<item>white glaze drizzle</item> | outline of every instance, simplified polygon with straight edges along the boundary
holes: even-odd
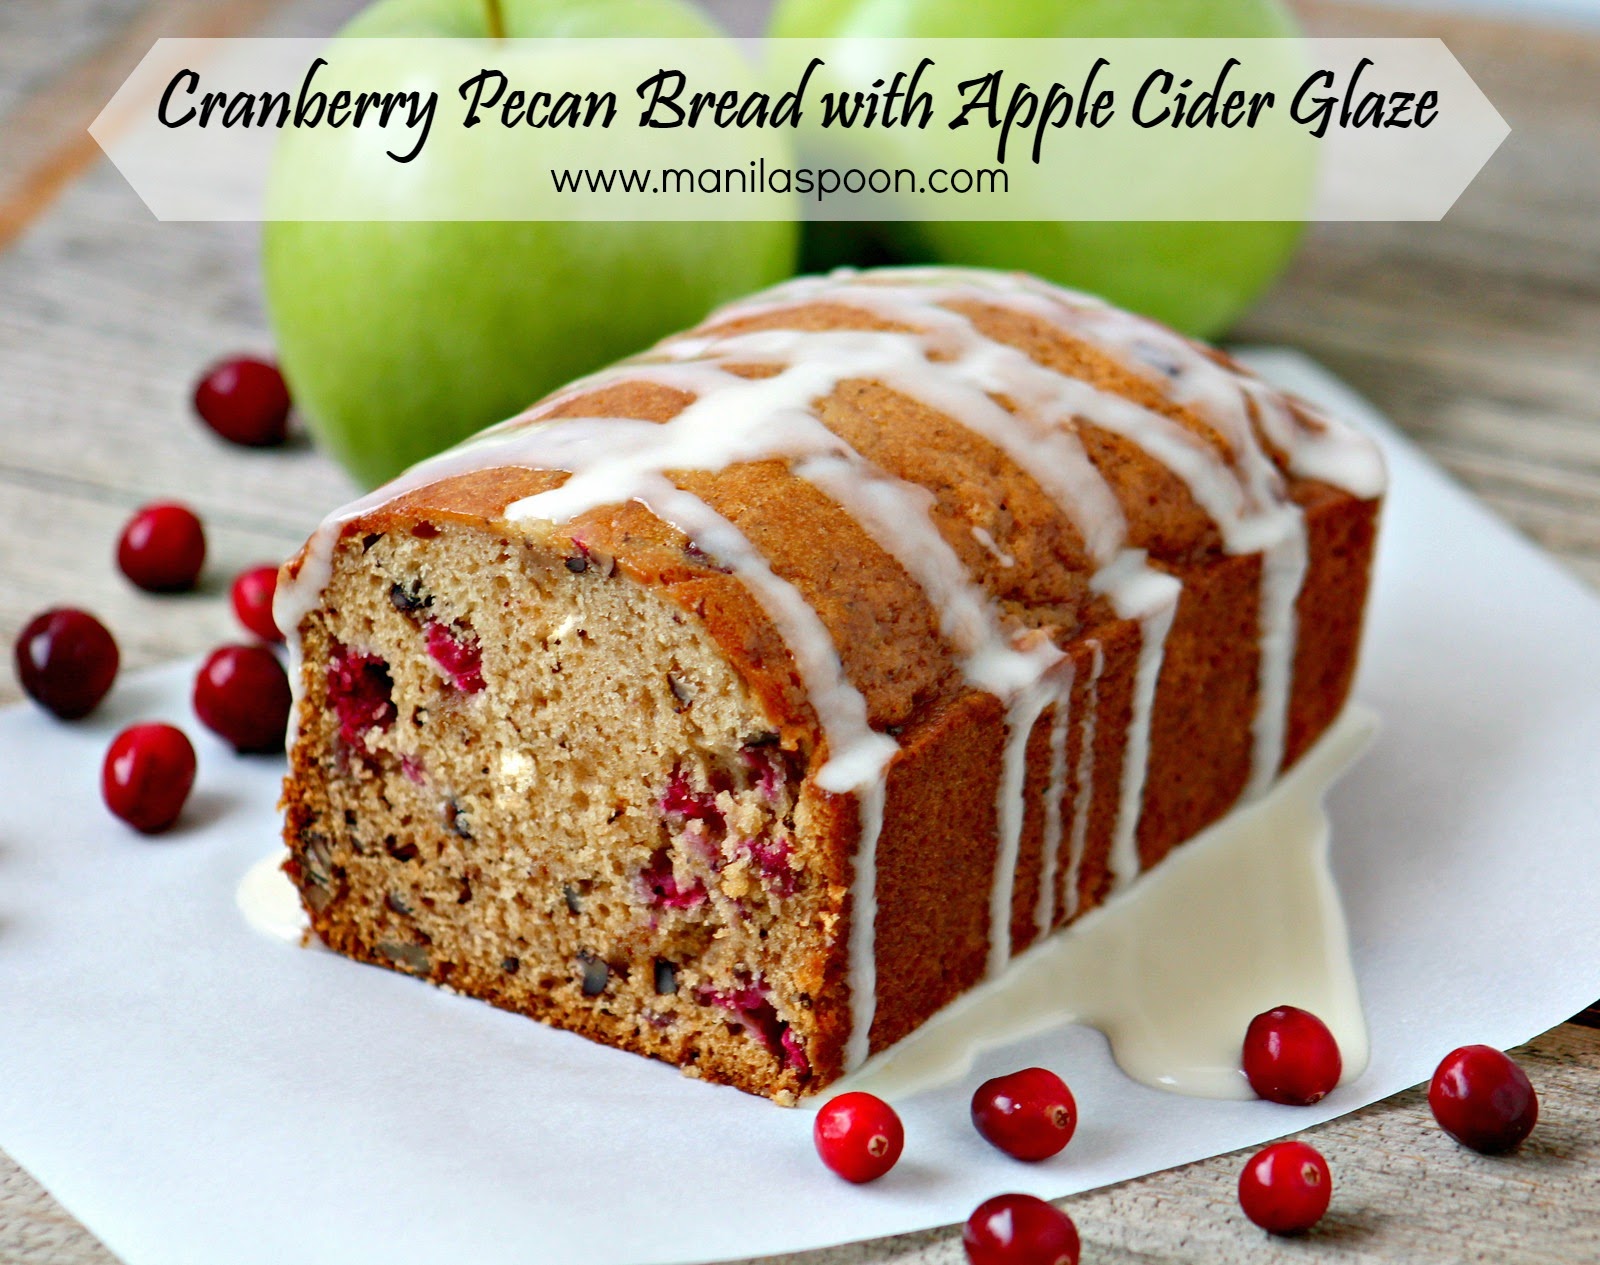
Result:
[[[1264,384],[1218,365],[1197,345],[1139,318],[1024,276],[957,269],[908,269],[799,279],[713,314],[712,325],[810,302],[844,303],[903,329],[708,333],[671,338],[640,358],[590,376],[332,516],[311,540],[297,578],[279,588],[274,610],[296,653],[298,627],[325,587],[341,526],[402,492],[465,472],[503,464],[569,472],[563,485],[507,507],[506,519],[563,522],[603,505],[637,499],[727,567],[757,598],[792,654],[828,743],[828,759],[816,776],[822,789],[856,795],[860,813],[849,942],[852,1018],[846,1067],[865,1059],[875,1004],[876,854],[894,740],[869,728],[865,699],[849,681],[823,621],[728,520],[673,484],[667,473],[778,457],[846,510],[924,589],[971,685],[1006,702],[1006,740],[997,801],[997,859],[991,891],[989,973],[999,972],[1010,959],[1010,917],[1023,819],[1027,742],[1040,715],[1054,705],[1045,865],[1035,917],[1042,932],[1054,922],[1072,666],[1046,634],[1007,631],[991,599],[937,529],[929,493],[875,468],[819,422],[814,404],[847,378],[874,381],[951,419],[994,444],[1029,472],[1078,529],[1096,566],[1091,585],[1142,630],[1110,864],[1116,886],[1138,874],[1137,832],[1146,778],[1154,696],[1181,586],[1127,545],[1127,525],[1112,490],[1087,456],[1072,423],[1080,417],[1134,442],[1179,477],[1216,525],[1228,553],[1262,553],[1261,654],[1249,795],[1270,786],[1280,764],[1294,644],[1294,608],[1306,567],[1305,528],[1256,429],[1295,472],[1369,497],[1382,488],[1382,466],[1370,444],[1327,418],[1304,420]],[[1034,312],[1163,384],[1168,398],[1193,410],[1223,438],[1226,454],[1160,413],[1039,364],[940,304],[976,299]],[[670,422],[548,417],[556,406],[615,380],[654,381],[694,397]],[[1104,648],[1096,642],[1069,850],[1066,914],[1076,912],[1093,768],[1094,726]],[[1015,564],[987,532],[973,526],[972,534],[1004,567]],[[773,366],[771,377],[742,377],[725,367],[753,363]]]
[[[1005,717],[1005,745],[997,796],[997,849],[990,894],[987,975],[991,978],[1000,974],[1012,957],[1011,915],[1026,807],[1026,751],[1034,726],[1046,707],[1066,696],[1050,684],[1042,681],[1018,693],[1008,705]]]
[[[878,907],[876,884],[878,843],[884,818],[887,795],[887,776],[868,785],[859,795],[861,830],[855,857],[848,945],[852,1026],[846,1042],[843,1063],[847,1071],[859,1068],[870,1055],[870,1034],[877,1001],[876,934]]]
[[[1094,578],[1093,586],[1110,598],[1119,617],[1140,623],[1141,638],[1133,685],[1131,713],[1122,762],[1119,799],[1109,861],[1114,890],[1124,885],[1138,875],[1137,831],[1148,768],[1153,703],[1167,636],[1176,612],[1182,584],[1173,577],[1147,568],[1141,551],[1129,551]]]
[[[1047,935],[1054,925],[1057,905],[1056,894],[1059,865],[1059,854],[1063,839],[1063,799],[1066,791],[1067,751],[1071,712],[1058,697],[1054,706],[1049,734],[1049,755],[1048,776],[1045,793],[1041,853],[1041,867],[1034,919],[1037,936]]]
[[[1093,778],[1098,727],[1099,683],[1105,660],[1103,643],[1096,640],[1091,643],[1092,653],[1076,777],[1076,791],[1072,829],[1069,844],[1069,859],[1064,881],[1063,902],[1066,919],[1076,916],[1080,903],[1079,891],[1082,866],[1086,850],[1087,834],[1093,798]]]
[[[1309,563],[1308,544],[1302,521],[1300,528],[1263,552],[1259,628],[1258,704],[1252,727],[1252,769],[1243,794],[1249,799],[1264,794],[1277,777],[1283,759],[1296,644],[1296,606]]]

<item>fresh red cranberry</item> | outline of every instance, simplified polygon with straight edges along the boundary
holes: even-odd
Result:
[[[201,419],[217,434],[228,441],[245,446],[268,446],[281,444],[287,436],[287,421],[291,405],[290,396],[279,369],[273,363],[250,357],[239,357],[218,362],[209,368],[195,389],[194,406]]]
[[[144,506],[129,520],[119,539],[117,558],[119,568],[136,586],[151,592],[173,592],[191,590],[196,584],[205,558],[206,544],[200,520],[187,507],[174,503],[158,503]]]
[[[278,569],[270,565],[264,565],[241,572],[234,580],[230,592],[230,599],[236,617],[245,629],[266,641],[280,643],[286,639],[275,623],[272,610],[277,581]]]
[[[291,705],[291,691],[285,670],[271,651],[259,645],[226,645],[214,651],[202,664],[194,685],[193,704],[200,721],[241,753],[282,751]]]
[[[1239,1180],[1239,1198],[1242,1209],[1252,1222],[1271,1233],[1294,1234],[1308,1230],[1320,1220],[1329,1206],[1332,1190],[1331,1174],[1325,1159],[1312,1146],[1296,1141],[1275,1143],[1259,1152],[1246,1163]]]
[[[859,1091],[842,1094],[832,1099],[819,1110],[815,1119],[813,1132],[816,1149],[824,1164],[838,1175],[854,1183],[865,1183],[883,1176],[895,1165],[903,1150],[904,1134],[900,1118],[887,1103],[873,1095]]]
[[[979,1205],[964,1225],[962,1239],[968,1261],[973,1265],[1078,1265],[1081,1248],[1076,1226],[1067,1214],[1046,1201],[1030,1195],[1011,1193],[996,1196]]]
[[[1242,1067],[1252,1088],[1259,1097],[1277,1103],[1302,1106],[1317,1103],[1336,1087],[1342,1073],[1342,1060],[1336,1040],[1326,1025],[1315,1015],[1293,1006],[1279,1006],[1256,1016],[1249,1025],[1243,1042]]]
[[[39,614],[26,625],[15,644],[15,660],[18,682],[32,699],[61,719],[78,719],[92,710],[110,690],[119,666],[119,648],[109,631],[91,614],[72,608],[55,608]]]
[[[1484,1154],[1498,1154],[1516,1147],[1530,1134],[1538,1119],[1538,1098],[1527,1076],[1516,1063],[1499,1050],[1487,1045],[1468,1045],[1450,1052],[1436,1069],[1429,1088],[1428,1101],[1436,1121],[1455,1141]]]
[[[971,1115],[974,1126],[987,1141],[1014,1158],[1029,1161],[1043,1160],[1060,1152],[1070,1140],[1077,1126],[1076,1100],[1060,1077],[1047,1069],[1033,1067],[988,1080],[978,1087],[971,1101]]]
[[[102,793],[109,810],[116,816],[144,834],[162,833],[176,821],[194,783],[197,761],[190,741],[180,729],[162,722],[134,725],[118,735],[109,747],[102,767]]]

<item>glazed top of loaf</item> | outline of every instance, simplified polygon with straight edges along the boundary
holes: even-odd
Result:
[[[1307,563],[1303,511],[1327,496],[1379,497],[1386,481],[1377,447],[1362,433],[1265,384],[1225,356],[1153,322],[1021,274],[919,267],[802,277],[716,311],[701,325],[566,388],[332,515],[291,565],[277,597],[277,622],[292,638],[325,586],[340,535],[423,520],[491,522],[664,585],[708,623],[792,745],[811,752],[818,786],[859,795],[864,805],[856,909],[871,901],[872,806],[901,733],[960,691],[985,690],[1006,707],[1009,761],[1019,762],[1034,720],[1065,692],[1062,646],[1109,618],[1139,619],[1144,629],[1143,704],[1147,708],[1183,570],[1221,553],[1262,555],[1261,666],[1251,792],[1266,788],[1281,763],[1296,598]],[[1144,774],[1136,714],[1113,868],[1124,879],[1137,869],[1132,833]],[[870,942],[853,945],[853,991],[862,992]],[[999,806],[1002,835],[1020,832],[1021,801]],[[855,917],[851,937],[870,936],[870,919]],[[1010,895],[996,887],[996,922]]]
[[[757,553],[779,574],[830,573],[853,607],[872,595],[873,633],[824,600],[819,615],[835,631],[821,657],[840,655],[875,731],[903,727],[956,677],[1003,693],[1016,626],[1046,629],[1059,642],[1108,615],[1137,613],[1146,559],[1177,568],[1211,553],[1263,553],[1295,536],[1300,508],[1332,488],[1367,499],[1382,493],[1385,472],[1374,444],[1359,432],[1270,387],[1227,358],[1153,322],[1024,275],[919,267],[800,278],[719,310],[700,326],[570,386],[329,516],[279,599],[287,630],[317,601],[334,537],[381,510],[389,518],[499,519],[532,533],[561,523],[588,549],[623,543],[616,561],[672,578],[685,543],[644,518],[675,526],[691,545],[686,558],[729,566],[751,585],[742,554]],[[882,663],[883,616],[900,611],[906,637],[923,634],[941,650],[916,665]],[[808,639],[773,612],[770,594],[761,603],[796,658]]]

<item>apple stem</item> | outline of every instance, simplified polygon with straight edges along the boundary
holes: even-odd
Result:
[[[505,39],[505,27],[500,0],[484,0],[490,37],[497,40]]]

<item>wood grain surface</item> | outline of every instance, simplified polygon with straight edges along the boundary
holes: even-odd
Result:
[[[330,32],[361,0],[0,0],[0,510],[0,644],[7,646],[32,611],[63,601],[94,608],[119,634],[128,668],[198,652],[234,634],[224,595],[225,580],[245,565],[282,558],[351,485],[303,441],[266,455],[225,447],[191,420],[187,399],[198,369],[222,353],[266,348],[251,228],[155,224],[81,131],[157,34]],[[1595,138],[1600,37],[1551,28],[1308,0],[1300,6],[1313,30],[1332,34],[1441,34],[1513,126],[1506,144],[1442,224],[1315,226],[1290,273],[1241,325],[1239,338],[1299,346],[1361,390],[1487,503],[1594,585],[1600,582],[1600,154]],[[1543,1097],[1542,1123],[1521,1155],[1493,1161],[1460,1150],[1431,1125],[1420,1091],[1412,1091],[1312,1131],[1337,1174],[1333,1213],[1307,1240],[1271,1240],[1242,1220],[1233,1195],[1239,1157],[1221,1157],[1070,1199],[1091,1262],[1529,1262],[1600,1262],[1600,1030],[1569,1023],[1518,1052]],[[115,573],[110,554],[121,522],[138,503],[172,495],[191,501],[207,520],[212,552],[202,593],[177,599],[138,594]],[[103,1265],[113,1258],[21,1170],[0,1154],[0,1264]],[[959,1240],[950,1228],[781,1260],[816,1265],[960,1262]],[[752,29],[746,0],[720,0],[741,28]],[[18,697],[9,673],[0,675],[0,703]]]

